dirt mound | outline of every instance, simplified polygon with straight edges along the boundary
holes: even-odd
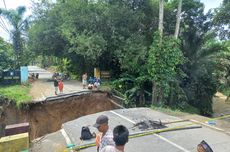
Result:
[[[2,123],[5,123],[6,125],[25,122],[30,122],[30,138],[31,140],[44,135],[50,133],[54,132],[60,129],[62,124],[68,121],[78,118],[78,117],[107,110],[118,108],[111,101],[110,95],[105,92],[95,92],[93,93],[83,94],[81,95],[71,96],[64,98],[59,98],[48,101],[33,103],[26,105],[24,105],[22,109],[17,109],[14,105],[10,104],[4,104],[3,107],[4,107],[5,119]]]

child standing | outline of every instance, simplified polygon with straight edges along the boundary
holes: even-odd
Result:
[[[62,81],[61,78],[58,82],[58,87],[61,94],[63,93],[63,88],[64,86]]]

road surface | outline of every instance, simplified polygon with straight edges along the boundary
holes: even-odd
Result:
[[[52,77],[53,73],[46,70],[38,67],[36,66],[28,66],[29,73],[37,73],[39,74],[39,78],[32,82],[32,87],[30,91],[30,95],[32,96],[34,102],[35,101],[40,101],[45,99],[48,97],[50,97],[55,96],[54,91],[54,87]],[[65,80],[63,81],[64,87],[63,93],[65,94],[67,93],[71,93],[86,90],[82,88],[82,83],[76,80]]]
[[[106,111],[102,112],[81,117],[72,121],[63,124],[61,130],[57,132],[47,135],[40,139],[39,142],[34,142],[31,151],[42,152],[54,151],[62,147],[64,152],[66,144],[82,145],[94,142],[95,138],[87,141],[82,141],[79,139],[81,135],[81,130],[82,126],[89,126],[91,132],[98,132],[92,125],[94,124],[97,117],[102,114],[109,116],[109,124],[111,129],[120,124],[125,125],[129,130],[130,134],[140,132],[139,128],[135,128],[134,124],[143,120],[152,120],[156,121],[160,119],[163,122],[170,122],[174,121],[181,120],[180,118],[171,116],[157,111],[152,110],[148,108],[134,108],[130,109],[119,109],[110,111]],[[125,147],[125,151],[130,152],[197,152],[196,148],[199,143],[204,140],[211,146],[214,152],[230,152],[230,136],[224,132],[218,131],[202,124],[202,128],[190,129],[165,132],[130,139]],[[196,126],[197,124],[191,121],[184,122],[174,123],[167,125],[167,128],[170,128],[178,126],[182,126],[187,124],[191,124]],[[96,151],[96,147],[91,147],[86,149],[82,149],[81,152],[92,152]]]

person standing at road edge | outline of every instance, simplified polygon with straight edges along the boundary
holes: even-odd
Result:
[[[63,92],[63,89],[64,85],[61,79],[58,81],[58,85],[59,91],[62,95]]]
[[[96,119],[96,123],[93,126],[97,128],[99,132],[101,132],[102,133],[98,149],[99,152],[101,152],[101,151],[104,147],[108,145],[115,146],[115,144],[113,140],[113,134],[111,130],[109,129],[108,120],[109,120],[107,116],[103,115],[101,115]]]
[[[54,83],[55,91],[55,95],[57,95],[58,91],[58,82],[57,77],[54,77]]]
[[[83,89],[85,89],[87,85],[87,73],[86,73],[82,75],[82,79]]]

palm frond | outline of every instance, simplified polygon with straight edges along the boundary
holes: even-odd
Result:
[[[29,18],[25,18],[27,19],[22,20],[18,26],[19,30],[26,31],[29,29]]]
[[[16,9],[18,16],[21,16],[22,17],[26,11],[26,7],[24,6],[20,6],[16,8]]]
[[[199,59],[205,58],[205,57],[209,56],[214,55],[221,52],[226,52],[228,51],[227,48],[220,43],[211,43],[213,44],[208,44],[198,52],[198,55]]]

